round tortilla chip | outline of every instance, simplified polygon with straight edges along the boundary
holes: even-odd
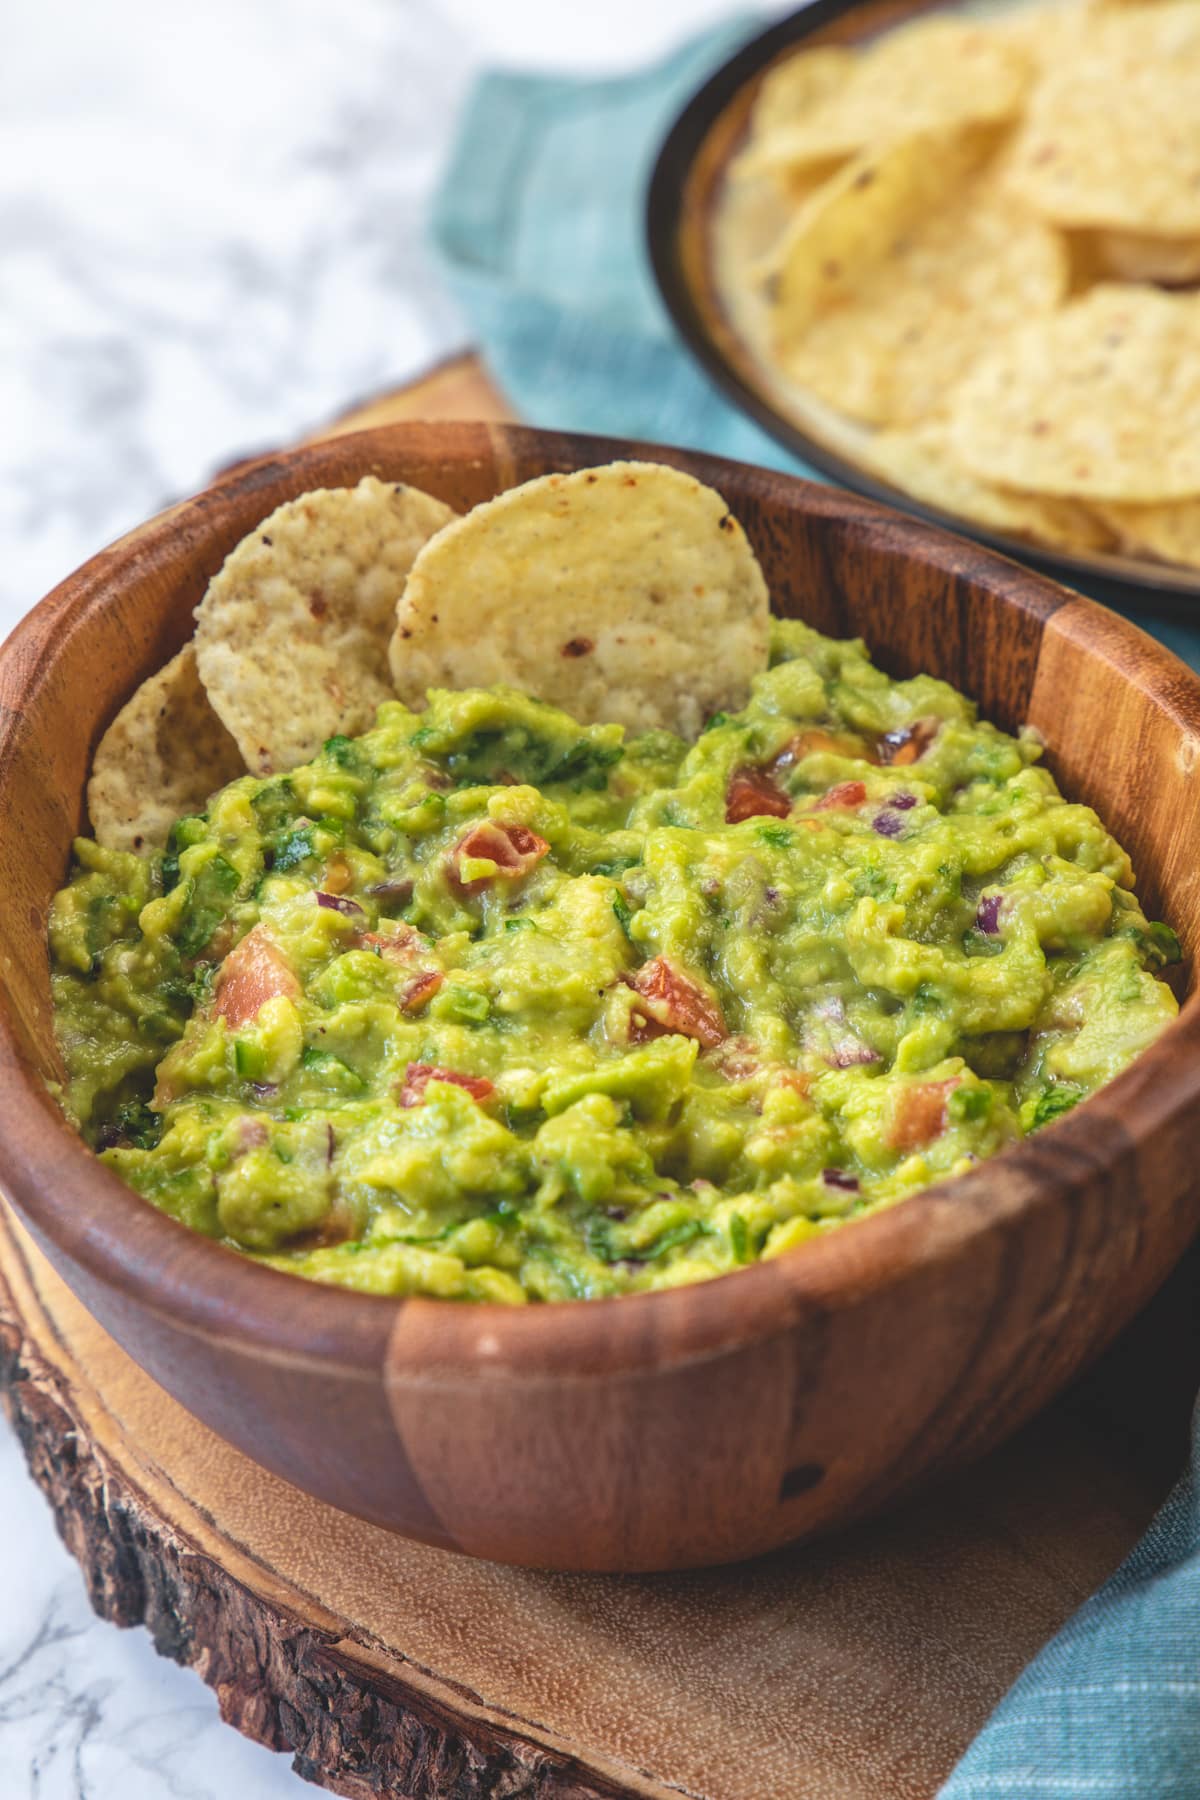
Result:
[[[427,540],[457,516],[448,505],[417,489],[367,476],[354,488],[313,490],[280,507],[230,553],[197,609],[196,649],[200,675],[215,710],[235,738],[249,768],[261,776],[305,762],[334,734],[353,735],[370,727],[379,704],[393,697],[388,679],[387,652],[397,602],[416,554]]]
[[[1115,502],[1144,502],[1187,498],[1200,493],[1200,296],[1168,294],[1152,288],[1102,284],[1051,316],[1030,321],[987,352],[949,399],[950,440],[956,457],[982,479],[1044,493]]]
[[[773,135],[798,123],[842,86],[855,67],[856,53],[848,47],[826,45],[790,54],[771,65],[763,76],[754,100],[750,124],[752,142],[763,147]]]
[[[1159,504],[1138,505],[1102,504],[1096,509],[1116,534],[1124,551],[1135,556],[1149,555],[1164,561],[1192,567],[1200,567],[1200,497]]]
[[[1012,148],[1007,177],[1014,193],[1043,217],[1062,226],[1100,227],[1173,236],[1200,236],[1200,8],[1191,0],[1176,1],[1091,15],[1070,56],[1042,74]]]
[[[236,744],[213,710],[199,678],[194,643],[190,643],[138,689],[107,729],[97,750],[88,787],[88,809],[96,839],[103,847],[131,851],[165,844],[171,827],[180,816],[201,810],[211,794],[246,771]]]
[[[815,317],[851,302],[868,272],[924,218],[936,211],[979,166],[990,144],[989,135],[972,130],[913,137],[854,159],[825,181],[800,209],[772,253],[755,273],[766,278],[773,337],[781,353],[799,340]]]
[[[987,347],[1032,315],[1050,312],[1064,298],[1068,280],[1067,253],[1057,233],[1012,205],[989,168],[955,182],[969,145],[936,139],[913,139],[863,163],[862,173],[876,177],[860,190],[850,178],[832,200],[813,202],[813,231],[792,236],[773,315],[777,348],[789,376],[828,404],[871,424],[908,424],[937,413],[948,389],[962,377]],[[914,217],[911,198],[936,175],[950,184]],[[881,204],[888,193],[896,194],[895,206]]]
[[[834,62],[834,48],[815,48],[782,64],[767,76],[753,115],[755,146],[747,155],[754,170],[802,167],[806,163],[849,155],[920,132],[976,123],[1000,123],[1017,114],[1030,78],[1030,61],[1019,45],[981,23],[940,17],[920,20],[888,32],[856,53],[839,52],[850,64]]]
[[[397,691],[410,704],[421,704],[427,688],[509,685],[566,709],[585,724],[613,720],[636,732],[657,726],[694,737],[712,713],[744,705],[752,677],[767,665],[769,592],[747,536],[719,494],[683,472],[655,463],[619,462],[597,468],[538,478],[477,507],[423,549],[413,566],[398,612],[390,660]]]
[[[1090,509],[1076,501],[1038,495],[985,482],[963,467],[948,444],[945,423],[939,420],[908,428],[876,433],[858,455],[864,466],[918,500],[985,527],[1060,548],[1084,551],[1111,548],[1115,536]]]

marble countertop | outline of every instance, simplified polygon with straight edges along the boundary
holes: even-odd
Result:
[[[150,0],[42,0],[6,32],[0,90],[0,637],[56,582],[104,544],[239,457],[286,442],[378,388],[394,384],[462,345],[464,332],[422,243],[424,209],[471,75],[484,62],[597,70],[644,62],[731,9],[727,0],[608,0],[604,8],[566,7],[556,0],[339,0],[216,0],[185,10]],[[4,1800],[227,1800],[311,1792],[282,1759],[246,1742],[219,1722],[215,1699],[196,1677],[156,1657],[144,1632],[121,1633],[96,1620],[11,1434],[0,1418],[0,1789]]]

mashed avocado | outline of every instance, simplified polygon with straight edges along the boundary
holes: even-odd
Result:
[[[1087,807],[1065,802],[1038,761],[1038,741],[981,724],[962,695],[927,676],[894,683],[853,643],[831,642],[799,623],[775,622],[771,664],[742,713],[714,718],[698,742],[590,725],[511,690],[432,691],[424,713],[385,703],[370,733],[331,739],[313,762],[275,779],[239,778],[174,827],[166,853],[137,856],[79,840],[74,873],[51,910],[54,995],[70,1112],[103,1159],[140,1193],[189,1226],[300,1275],[373,1292],[518,1302],[612,1295],[704,1279],[783,1250],[973,1164],[1060,1115],[1124,1067],[1176,1013],[1159,968],[1179,955],[1172,932],[1142,915],[1128,858]]]

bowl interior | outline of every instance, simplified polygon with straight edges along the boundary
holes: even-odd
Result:
[[[1126,600],[1141,593],[1176,606],[1200,598],[1200,575],[1196,571],[1125,556],[1054,549],[1001,533],[933,507],[891,486],[789,414],[754,351],[727,316],[714,278],[712,219],[727,164],[744,136],[757,89],[771,65],[796,50],[819,44],[856,44],[926,12],[961,10],[960,0],[816,0],[743,46],[689,100],[664,139],[648,189],[646,221],[648,249],[660,293],[689,350],[734,403],[790,451],[833,480],[934,523],[963,533],[1069,580],[1085,580],[1096,592]]]

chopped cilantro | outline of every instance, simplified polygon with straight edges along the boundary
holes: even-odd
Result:
[[[710,1227],[699,1218],[689,1218],[682,1221],[664,1232],[651,1247],[640,1252],[639,1260],[648,1261],[657,1260],[672,1250],[687,1244],[699,1237],[710,1234]]]
[[[1161,922],[1152,922],[1147,924],[1142,937],[1142,947],[1147,959],[1153,966],[1158,967],[1179,963],[1182,959],[1182,949],[1177,935],[1171,927]]]
[[[271,866],[274,872],[282,872],[292,869],[316,854],[313,839],[313,825],[306,824],[288,831],[275,845]]]
[[[632,912],[623,894],[616,890],[612,897],[612,907],[615,915],[627,940],[632,946],[635,942],[631,931],[632,919]]]
[[[1061,1086],[1050,1086],[1045,1089],[1039,1097],[1033,1113],[1031,1129],[1036,1130],[1067,1113],[1077,1104],[1081,1097],[1077,1090]]]
[[[951,1117],[956,1120],[974,1122],[987,1118],[992,1110],[993,1092],[988,1086],[959,1086],[952,1091],[949,1098],[948,1109]]]
[[[186,958],[198,956],[228,912],[228,902],[238,889],[240,881],[237,871],[223,856],[216,854],[209,859],[191,880],[192,885],[187,908],[183,914],[176,941],[180,954]]]
[[[126,1102],[119,1107],[112,1122],[103,1128],[97,1139],[97,1148],[101,1149],[124,1145],[140,1149],[153,1149],[160,1141],[164,1124],[163,1118],[141,1100]]]
[[[356,745],[350,738],[340,734],[336,734],[325,741],[323,748],[325,755],[341,767],[348,768],[358,768],[360,759]]]
[[[586,871],[591,874],[613,878],[626,873],[630,868],[638,866],[641,858],[636,854],[618,856],[610,859],[590,864]]]
[[[986,934],[971,926],[962,936],[962,947],[964,955],[970,958],[994,956],[1002,954],[1004,949],[1004,942],[1002,938]]]
[[[168,894],[177,884],[180,877],[180,855],[183,850],[202,840],[207,832],[208,821],[206,815],[186,815],[178,820],[171,829],[161,867],[163,891]]]

